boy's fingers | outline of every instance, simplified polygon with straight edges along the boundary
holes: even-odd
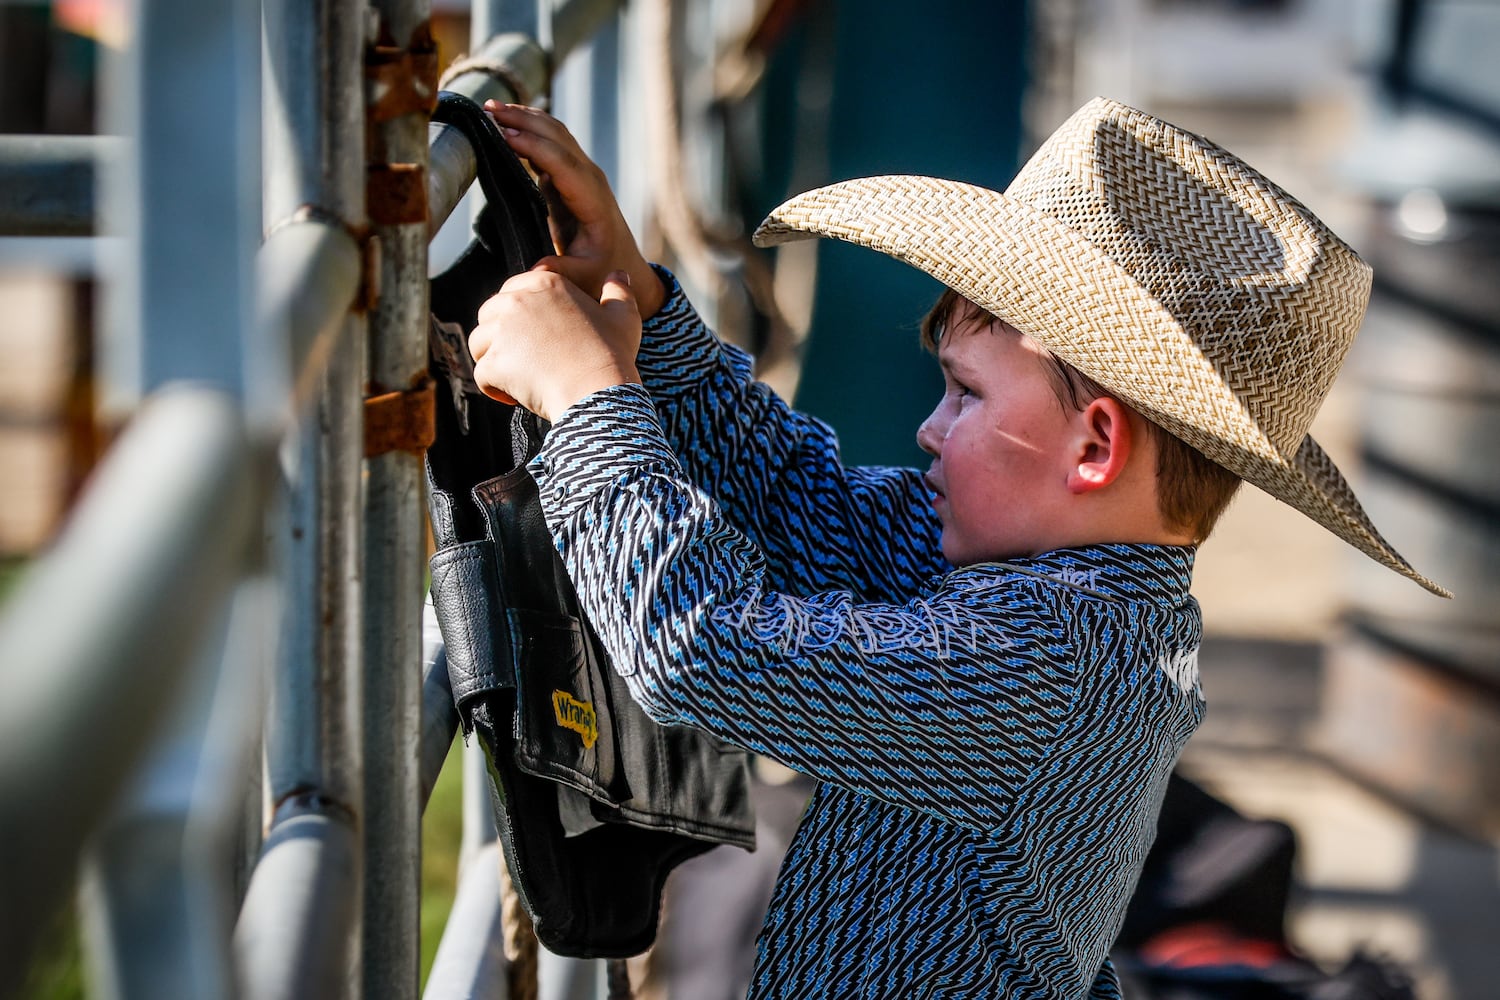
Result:
[[[509,138],[517,138],[532,142],[542,142],[557,150],[561,154],[575,159],[582,157],[582,150],[576,139],[562,122],[543,111],[525,106],[487,102],[485,108]]]
[[[533,269],[551,271],[561,275],[580,288],[587,288],[593,262],[573,257],[551,255],[542,258],[535,264]]]
[[[574,137],[562,123],[545,112],[517,105],[486,104],[487,108],[515,152],[527,160],[536,174],[549,178],[543,189],[551,207],[562,205],[582,223],[588,223],[607,214],[607,206],[613,202],[607,194],[608,182]]]
[[[488,352],[490,334],[483,315],[483,307],[479,319],[479,325],[468,335],[468,344],[470,355],[476,359],[482,358]]]
[[[612,271],[605,280],[599,302],[609,312],[628,310],[631,317],[636,314],[635,296],[631,288],[629,274],[622,270]]]
[[[476,318],[478,323],[482,325],[488,323],[504,306],[499,293],[483,301],[478,310]],[[471,335],[471,348],[472,346],[472,333]]]

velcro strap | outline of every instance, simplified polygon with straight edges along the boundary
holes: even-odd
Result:
[[[514,667],[510,636],[505,632],[507,619],[499,597],[499,588],[492,546],[486,541],[475,541],[447,547],[434,554],[430,561],[433,602],[446,649],[449,675],[455,704],[459,707],[466,731],[469,727],[471,700],[496,689],[514,687]]]

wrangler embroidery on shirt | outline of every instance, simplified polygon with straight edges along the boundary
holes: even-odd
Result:
[[[888,652],[902,649],[923,650],[945,658],[953,648],[973,647],[982,640],[973,621],[966,620],[954,609],[917,600],[912,608],[862,606],[846,603],[820,603],[773,593],[765,593],[757,586],[712,611],[713,619],[743,630],[748,638],[775,644],[782,651],[792,655],[835,648],[840,642],[847,642],[862,653]],[[1011,645],[1001,638],[996,645]]]
[[[585,748],[591,748],[598,739],[597,717],[592,703],[578,700],[565,691],[554,690],[552,697],[555,715],[559,725],[580,735]]]
[[[1067,585],[1089,590],[1099,590],[1099,568],[1084,569],[1072,568],[1065,568],[1055,571],[1052,575],[1060,582]]]

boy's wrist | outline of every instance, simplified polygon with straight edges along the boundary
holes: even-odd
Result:
[[[667,302],[668,290],[654,268],[643,258],[639,258],[638,263],[628,270],[632,291],[635,296],[639,315],[643,322],[655,316]]]
[[[696,386],[721,363],[724,345],[703,324],[673,273],[661,265],[652,263],[651,268],[666,295],[661,307],[650,320],[643,322],[643,338],[636,357],[636,363],[645,383],[656,393],[671,393],[675,387]]]
[[[678,461],[667,442],[652,400],[642,385],[622,383],[616,386],[603,388],[577,402],[553,422],[538,454],[527,465],[538,485],[550,525],[564,524],[600,490],[617,483],[632,470],[655,466],[676,468]],[[610,442],[611,447],[598,447],[599,442]]]
[[[549,421],[555,422],[569,409],[594,393],[621,385],[642,383],[641,377],[633,364],[620,363],[589,371],[577,373],[556,385],[547,395],[543,417]]]

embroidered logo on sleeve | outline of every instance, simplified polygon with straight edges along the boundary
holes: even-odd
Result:
[[[711,611],[714,619],[744,632],[755,641],[769,643],[788,656],[834,649],[844,641],[862,653],[871,654],[905,650],[925,650],[946,658],[952,651],[973,649],[983,645],[1008,647],[1014,644],[1004,636],[982,632],[978,620],[957,605],[933,603],[918,599],[903,607],[855,604],[845,596],[827,594],[828,599],[802,599],[779,593],[765,593],[756,586]]]
[[[1199,647],[1193,646],[1164,654],[1157,665],[1181,691],[1189,691],[1197,688],[1199,681]]]
[[[597,717],[592,703],[578,700],[565,691],[554,690],[552,697],[555,715],[559,725],[580,735],[585,748],[591,748],[598,739]]]

